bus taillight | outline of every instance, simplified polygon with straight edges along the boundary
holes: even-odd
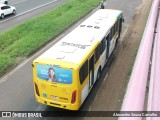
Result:
[[[76,101],[77,91],[75,90],[74,92],[73,90],[72,97],[71,103],[74,104]]]
[[[39,97],[40,96],[39,89],[38,90],[38,85],[35,83],[34,82],[35,86],[36,93]]]

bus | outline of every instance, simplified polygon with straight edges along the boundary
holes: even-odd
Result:
[[[98,10],[64,37],[55,44],[36,59],[34,60],[32,65],[33,69],[33,80],[35,97],[37,102],[50,106],[71,110],[79,110],[81,106],[87,97],[96,81],[98,81],[101,73],[106,63],[117,44],[119,38],[122,30],[122,26],[123,16],[122,11],[110,9],[102,9]]]

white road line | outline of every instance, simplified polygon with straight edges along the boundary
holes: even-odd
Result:
[[[6,81],[6,77],[8,76],[6,76],[0,80],[0,84],[1,84]]]
[[[12,1],[14,4],[12,4],[10,1],[10,4],[14,5],[20,4],[29,0],[22,0],[17,2],[16,3]]]
[[[30,12],[40,8],[46,6],[55,2],[59,0],[55,0],[53,1],[52,1],[48,3],[44,4],[34,8],[24,12],[16,15],[12,17],[7,19],[0,22],[0,24],[7,21],[15,18]]]
[[[107,77],[108,77],[108,73],[107,73],[103,81],[106,81]]]

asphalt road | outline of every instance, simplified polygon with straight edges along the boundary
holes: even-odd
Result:
[[[11,5],[15,6],[17,10],[17,14],[20,14],[30,10],[38,7],[43,5],[51,3],[54,3],[60,0],[19,0],[21,1],[17,0],[10,0],[9,3]]]
[[[34,55],[27,59],[13,70],[12,70],[5,76],[0,80],[0,111],[50,111],[60,111],[62,110],[58,109],[40,104],[35,101],[33,90],[32,69],[31,65],[33,60],[36,58],[49,48],[68,33],[70,31],[83,21],[86,17],[80,21],[76,24],[63,33],[52,42],[50,43],[45,47]],[[120,9],[124,12],[124,16],[126,20],[124,27],[125,29],[130,23],[131,19],[133,19],[136,7],[140,4],[141,0],[114,0],[108,0],[106,8]],[[98,82],[96,84],[86,100],[81,108],[81,110],[89,110],[95,97],[98,90],[101,89],[101,86],[105,80],[107,76],[107,72],[109,64],[108,64],[106,68],[104,70],[101,77],[101,80]],[[62,117],[58,118],[56,118],[56,120],[65,119]],[[72,118],[74,119],[85,119],[83,118]],[[53,118],[44,118],[48,120]],[[113,93],[114,95],[114,91],[110,91]],[[112,98],[108,98],[106,99],[110,99]],[[33,118],[29,118],[27,119],[31,119]],[[14,119],[17,120],[17,119],[18,118]],[[72,119],[71,118],[67,118],[70,119]]]
[[[53,9],[67,1],[68,0],[19,0],[21,1],[17,0],[9,0],[9,5],[14,6],[16,7],[17,13],[14,17],[14,15],[9,15],[4,18],[5,19],[0,19],[0,32],[3,32],[10,29],[11,28],[30,19],[45,13],[48,12],[48,11]]]

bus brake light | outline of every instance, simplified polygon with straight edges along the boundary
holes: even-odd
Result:
[[[38,86],[35,82],[35,87],[36,93],[39,97],[40,96],[39,89],[38,90]]]
[[[73,90],[72,97],[71,103],[74,104],[76,101],[77,91],[75,90],[74,92]]]

